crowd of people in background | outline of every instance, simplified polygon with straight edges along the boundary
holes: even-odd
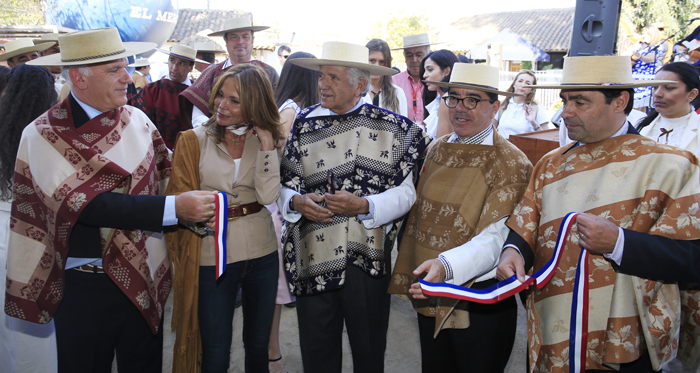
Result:
[[[553,276],[522,294],[528,317],[528,367],[535,372],[558,372],[580,363],[577,372],[615,369],[621,372],[692,371],[700,370],[700,325],[699,256],[700,242],[700,115],[700,75],[691,61],[669,62],[671,52],[688,53],[686,44],[669,45],[660,24],[646,26],[639,42],[623,56],[567,57],[560,85],[540,84],[535,70],[519,70],[509,87],[502,89],[499,68],[471,62],[431,41],[428,34],[404,35],[402,46],[393,50],[385,40],[371,39],[364,45],[325,42],[320,56],[279,45],[277,68],[253,56],[254,33],[266,29],[247,18],[232,18],[209,37],[222,37],[228,57],[217,63],[215,44],[173,45],[165,51],[150,43],[123,43],[116,28],[49,34],[37,40],[22,38],[6,43],[0,72],[0,282],[5,312],[0,315],[0,371],[110,372],[115,355],[119,371],[161,372],[164,304],[173,291],[173,372],[228,372],[237,295],[242,297],[245,372],[286,372],[279,340],[282,305],[296,305],[300,351],[305,372],[341,372],[343,327],[347,330],[354,372],[383,372],[391,293],[411,301],[416,311],[423,372],[503,372],[514,346],[518,307],[513,293],[488,303],[430,294],[417,281],[447,282],[486,292],[551,265]],[[574,281],[590,282],[590,305],[582,354],[568,347]],[[558,130],[561,146],[535,165],[510,141],[514,136],[551,129]],[[554,116],[534,100],[537,89],[561,89],[562,107]],[[553,262],[558,229],[568,211],[579,211],[572,234],[560,242],[563,260]],[[155,50],[168,56],[168,71],[152,77],[148,58],[127,58]],[[590,255],[591,274],[578,275],[576,261],[582,251]],[[398,73],[391,53],[403,55],[407,70]],[[391,251],[400,250],[394,266]]]

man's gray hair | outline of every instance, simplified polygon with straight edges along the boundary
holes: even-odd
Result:
[[[361,96],[365,96],[369,92],[370,88],[370,75],[368,71],[356,68],[349,67],[347,72],[348,76],[349,83],[353,86],[358,84],[360,78],[364,78],[366,82],[364,89],[361,93]]]
[[[70,65],[68,66],[61,66],[61,76],[65,79],[67,84],[72,88],[73,87],[71,79],[69,74],[70,70],[75,69],[79,69],[80,73],[85,76],[92,76],[92,71],[88,65]]]

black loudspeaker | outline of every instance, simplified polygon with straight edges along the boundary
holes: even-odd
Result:
[[[616,46],[619,23],[621,4],[621,0],[577,0],[573,22],[573,32],[572,32],[569,56],[612,55],[617,53],[617,46]]]

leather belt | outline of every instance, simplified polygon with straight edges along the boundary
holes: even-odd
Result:
[[[256,213],[262,210],[263,206],[257,202],[250,203],[241,205],[229,206],[228,209],[228,220],[233,220],[237,218],[251,214]]]
[[[105,273],[103,267],[90,264],[85,264],[80,266],[72,268],[71,269],[83,272],[92,273],[97,273],[95,274],[101,273]]]

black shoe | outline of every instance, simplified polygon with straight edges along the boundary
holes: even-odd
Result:
[[[296,302],[291,302],[284,305],[284,306],[288,308],[292,308],[296,307]]]

